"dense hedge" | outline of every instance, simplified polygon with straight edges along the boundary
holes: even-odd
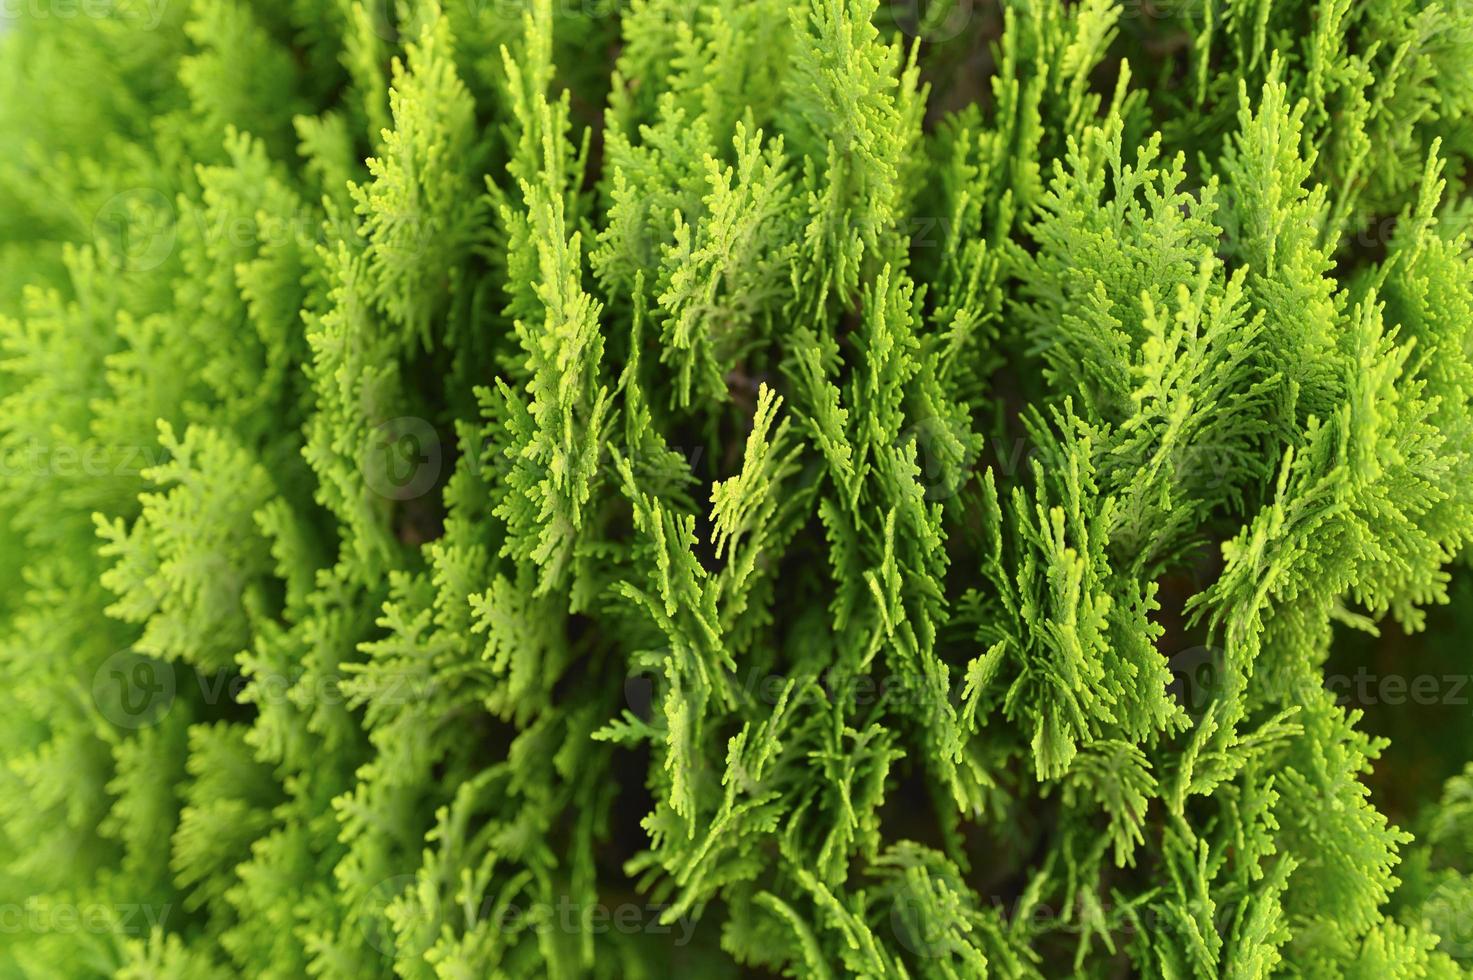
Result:
[[[0,978],[898,976],[1455,976],[1473,953],[1473,713],[1469,709],[1473,511],[1473,7],[1465,0],[1006,0],[1003,4],[834,0],[16,0],[0,61]]]

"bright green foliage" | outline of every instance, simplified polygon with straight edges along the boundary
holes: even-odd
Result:
[[[1473,7],[1463,0],[1209,0],[883,4],[875,0],[189,2],[21,5],[0,36],[0,569],[0,978],[153,978],[808,977],[1457,977],[1473,962],[1473,725],[1388,740],[1379,726],[1419,674],[1445,706],[1467,702],[1473,523]],[[1337,673],[1358,656],[1384,683],[1358,688]]]

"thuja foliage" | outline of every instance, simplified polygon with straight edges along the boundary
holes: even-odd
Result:
[[[22,6],[0,40],[0,847],[0,976],[157,978],[620,977],[1455,976],[1473,960],[1473,726],[1451,726],[1403,755],[1368,723],[1366,689],[1326,683],[1349,662],[1407,679],[1430,669],[1453,704],[1473,637],[1466,553],[1473,526],[1473,8],[1461,0],[1219,0],[882,6],[875,0],[632,0],[627,4],[443,0],[165,0]],[[1444,789],[1397,794],[1398,766]]]

